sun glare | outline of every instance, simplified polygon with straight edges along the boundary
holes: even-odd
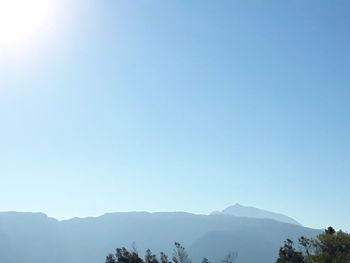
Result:
[[[34,34],[44,26],[47,21],[49,10],[49,0],[0,0],[0,44],[5,45],[10,45],[17,44]]]

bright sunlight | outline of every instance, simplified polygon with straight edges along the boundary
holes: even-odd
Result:
[[[5,45],[9,45],[18,44],[34,34],[44,26],[47,20],[49,11],[49,0],[0,0],[0,44]]]

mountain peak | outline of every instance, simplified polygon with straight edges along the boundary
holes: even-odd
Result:
[[[267,219],[271,219],[282,222],[301,226],[301,224],[292,218],[285,215],[265,210],[256,208],[254,207],[244,206],[238,203],[228,207],[220,212],[216,212],[211,214],[225,214],[242,217],[258,218]]]

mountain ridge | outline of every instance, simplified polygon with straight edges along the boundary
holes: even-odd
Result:
[[[270,211],[250,206],[244,206],[238,203],[235,204],[226,208],[221,211],[215,211],[210,214],[212,215],[216,215],[214,214],[220,215],[225,214],[233,216],[252,218],[269,219],[270,219],[285,223],[293,224],[301,226],[303,225],[293,218],[283,214]]]
[[[237,217],[229,215],[199,215],[183,212],[135,212],[107,213],[99,217],[77,218],[62,221],[52,220],[47,216],[22,213],[11,213],[1,212],[0,217],[0,243],[7,249],[0,254],[0,262],[5,263],[25,262],[30,263],[48,262],[53,263],[71,263],[75,262],[96,263],[103,263],[107,254],[112,252],[118,247],[130,247],[134,241],[143,254],[148,247],[155,253],[163,251],[167,254],[171,255],[175,240],[188,249],[190,255],[194,262],[200,262],[202,257],[206,256],[214,263],[219,262],[227,251],[229,249],[239,254],[239,263],[271,263],[277,256],[279,247],[287,237],[295,240],[300,236],[315,237],[321,230],[312,229],[268,219]],[[248,244],[255,244],[259,240],[265,244],[263,250]]]

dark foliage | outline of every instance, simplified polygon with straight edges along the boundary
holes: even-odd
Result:
[[[284,246],[281,247],[279,251],[279,256],[276,263],[350,263],[350,234],[342,231],[335,231],[333,227],[329,227],[322,234],[318,235],[316,239],[310,239],[303,237],[299,237],[299,249],[297,250],[294,246],[292,240],[288,239],[285,241]]]
[[[144,259],[140,258],[138,254],[137,250],[133,244],[133,252],[128,251],[125,247],[117,248],[115,254],[109,254],[106,258],[106,263],[192,263],[187,252],[183,246],[179,243],[175,241],[175,246],[172,257],[172,262],[169,258],[165,253],[161,252],[159,258],[154,254],[153,254],[149,248],[146,252]],[[222,261],[222,263],[233,263],[236,261],[237,255],[236,253],[229,253]],[[211,263],[207,258],[203,258],[202,263]]]

